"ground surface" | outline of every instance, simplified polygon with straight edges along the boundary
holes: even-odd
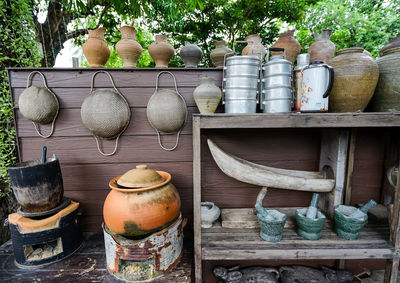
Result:
[[[124,282],[113,277],[106,269],[105,260],[104,241],[102,233],[85,233],[82,247],[78,251],[68,258],[60,262],[52,264],[42,268],[34,270],[27,270],[17,268],[14,263],[14,258],[11,240],[0,246],[0,282]],[[192,254],[185,251],[183,257],[175,270],[169,274],[160,279],[152,281],[157,283],[176,282],[176,283],[191,282]]]

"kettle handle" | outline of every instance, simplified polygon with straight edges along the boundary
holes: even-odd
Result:
[[[332,67],[328,65],[324,65],[322,66],[328,69],[329,81],[327,89],[323,95],[323,98],[327,98],[328,97],[333,86],[334,80],[334,71],[333,67]]]

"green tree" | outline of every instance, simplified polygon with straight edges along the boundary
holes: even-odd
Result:
[[[30,67],[39,65],[41,55],[39,53],[32,29],[33,23],[31,8],[24,0],[0,0],[0,99],[0,122],[1,126],[0,135],[0,244],[6,240],[8,236],[8,229],[3,229],[3,219],[14,209],[15,201],[10,193],[9,178],[8,179],[7,167],[17,161],[17,154],[16,139],[13,116],[12,106],[9,90],[6,67]]]
[[[354,46],[361,46],[370,52],[374,57],[378,56],[379,50],[388,42],[388,38],[400,34],[400,3],[396,0],[323,0],[309,7],[305,14],[306,15],[295,27],[301,31],[297,34],[297,38],[301,44],[304,52],[308,49],[309,46],[314,40],[311,33],[320,33],[324,29],[331,28],[333,32],[331,39],[336,45],[336,50]]]
[[[294,23],[303,17],[303,12],[311,3],[315,3],[317,0],[302,0],[298,1],[278,0],[269,1],[263,0],[205,0],[202,5],[201,9],[188,10],[184,16],[177,17],[172,15],[168,15],[168,7],[162,6],[161,3],[152,10],[146,20],[147,25],[152,33],[166,33],[171,38],[175,48],[183,46],[185,41],[196,42],[205,54],[204,54],[202,63],[208,67],[210,50],[214,47],[212,43],[212,39],[225,39],[231,43],[236,40],[243,40],[246,35],[260,33],[264,45],[270,45],[277,36],[282,22]],[[176,61],[175,64],[182,64],[181,61]]]
[[[124,22],[129,22],[134,19],[148,15],[158,6],[168,7],[168,15],[175,16],[183,13],[188,9],[194,9],[200,5],[202,0],[26,0],[33,9],[31,14],[33,18],[36,36],[36,40],[41,43],[43,51],[45,55],[41,62],[43,66],[53,66],[57,55],[63,47],[64,42],[69,39],[76,39],[78,45],[82,45],[83,35],[87,34],[88,30],[102,26],[107,29],[106,38],[107,42],[113,44],[117,41],[119,35],[118,28]],[[46,17],[44,22],[40,22],[38,16],[40,12],[45,12]],[[73,26],[73,30],[67,29],[70,24]],[[44,4],[43,11],[40,10]]]

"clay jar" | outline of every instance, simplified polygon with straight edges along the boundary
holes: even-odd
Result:
[[[396,39],[392,39],[389,44],[382,48],[380,52],[381,57],[376,60],[379,67],[379,78],[375,93],[371,102],[373,111],[383,112],[390,111],[400,111],[400,86],[399,82],[400,74],[400,36]]]
[[[262,44],[262,40],[259,34],[251,34],[253,35],[248,35],[245,39],[245,41],[248,41],[248,45],[242,50],[242,55],[252,55],[257,56],[259,57],[261,61],[263,61],[266,53],[266,49],[265,48]]]
[[[213,42],[216,47],[215,49],[211,51],[210,56],[211,59],[215,66],[216,67],[223,67],[224,61],[224,56],[227,58],[233,55],[233,51],[229,48],[227,43],[223,40],[219,40],[221,41],[215,41]],[[225,53],[226,54],[228,55],[225,56]]]
[[[119,56],[120,56],[124,63],[123,67],[136,67],[137,62],[140,57],[143,50],[140,44],[136,40],[136,34],[137,32],[135,28],[131,26],[124,26],[119,29],[121,33],[121,40],[117,42],[116,46],[116,50]]]
[[[181,57],[185,65],[185,68],[196,68],[200,61],[202,57],[202,51],[196,44],[192,44],[189,42],[185,42],[185,46],[181,49],[180,53],[180,57]]]
[[[175,51],[173,47],[167,42],[167,38],[165,35],[157,34],[159,35],[155,35],[155,42],[152,43],[148,48],[150,55],[155,62],[156,66],[154,67],[159,68],[167,68],[168,66],[169,61],[171,60],[174,55]]]
[[[203,77],[199,86],[195,89],[193,93],[194,99],[199,110],[201,114],[213,114],[217,108],[222,97],[222,93],[220,89],[216,86],[214,82],[214,78],[210,77]]]
[[[322,61],[326,63],[334,56],[335,50],[335,44],[329,40],[332,33],[333,32],[329,29],[325,29],[321,34],[314,34],[315,42],[309,47],[308,52],[310,55],[310,61]]]
[[[371,57],[364,53],[363,54],[364,49],[359,47],[354,47],[341,50],[337,52],[337,56],[329,60],[329,65],[334,68],[334,83],[330,94],[329,105],[330,110],[334,112],[350,112],[363,111],[371,99],[378,81],[379,73],[378,65]]]
[[[179,217],[181,204],[179,194],[176,188],[171,182],[171,175],[163,171],[157,171],[150,169],[145,165],[139,165],[134,169],[130,170],[123,175],[112,179],[109,183],[111,191],[107,196],[104,204],[103,211],[104,220],[107,227],[116,233],[125,236],[144,236],[159,231],[168,226]]]
[[[296,30],[290,30],[286,32],[281,34],[278,40],[278,41],[274,43],[273,48],[284,48],[285,50],[285,58],[293,63],[294,63],[296,59],[298,54],[300,53],[301,47],[299,43],[293,36],[294,36],[294,31]],[[276,55],[280,54],[280,52],[271,52],[272,55]]]
[[[91,67],[104,67],[108,60],[110,56],[110,51],[108,47],[105,42],[104,37],[106,30],[103,26],[99,28],[94,30],[88,30],[89,38],[82,47],[83,52],[85,56]]]

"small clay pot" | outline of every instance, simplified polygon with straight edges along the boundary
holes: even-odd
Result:
[[[201,114],[213,114],[217,108],[222,97],[222,93],[220,89],[216,86],[214,82],[214,78],[210,77],[202,77],[201,80],[201,84],[194,90],[193,95],[197,106]]]
[[[137,62],[140,57],[143,50],[140,44],[136,40],[136,34],[137,32],[135,28],[131,26],[124,26],[119,29],[121,33],[121,40],[117,42],[116,46],[116,50],[119,56],[120,56],[124,63],[123,67],[136,67]]]
[[[309,240],[316,240],[320,239],[321,235],[321,232],[324,226],[326,218],[324,214],[319,211],[317,213],[317,217],[312,219],[313,218],[307,218],[306,216],[308,208],[300,208],[296,210],[296,215],[295,213],[297,225],[297,233],[302,237]]]
[[[335,229],[337,235],[342,238],[350,240],[354,240],[358,239],[360,230],[367,224],[368,217],[366,213],[363,218],[353,218],[347,217],[357,210],[357,208],[352,206],[343,205],[339,205],[334,209]]]
[[[251,34],[253,35],[248,35],[245,39],[245,41],[248,41],[248,45],[242,50],[242,55],[251,55],[259,57],[262,63],[266,54],[266,50],[264,46],[262,44],[262,40],[259,34]]]
[[[85,56],[91,67],[95,67],[99,68],[104,66],[107,62],[110,56],[110,51],[107,45],[106,45],[104,37],[106,30],[103,26],[99,28],[94,30],[88,30],[89,38],[82,47],[83,52]]]
[[[212,202],[201,202],[201,227],[204,228],[211,228],[214,222],[219,218],[220,214],[220,209]]]
[[[188,42],[185,42],[185,46],[181,49],[180,53],[180,57],[181,57],[185,65],[185,68],[196,68],[200,61],[202,57],[202,51],[196,44],[192,44]]]
[[[215,66],[216,67],[223,67],[224,61],[224,55],[225,57],[225,59],[231,56],[233,56],[233,51],[229,48],[227,43],[223,40],[219,40],[221,41],[215,41],[213,42],[216,47],[215,49],[211,51],[210,56],[211,59]]]
[[[173,47],[167,42],[167,38],[165,35],[159,34],[155,36],[155,42],[154,42],[148,47],[148,51],[150,55],[155,62],[156,66],[154,67],[159,68],[167,68],[168,66],[169,61],[171,60],[174,55],[175,51]]]
[[[296,30],[290,30],[281,34],[280,35],[278,41],[274,43],[272,47],[275,48],[284,48],[285,50],[285,58],[293,63],[294,63],[297,57],[301,50],[301,47],[299,43],[293,36],[294,36],[294,31]],[[278,52],[271,52],[272,55],[276,55],[281,54]]]
[[[321,34],[314,34],[315,42],[311,44],[311,45],[308,50],[308,52],[310,55],[310,62],[315,61],[321,61],[325,63],[326,63],[332,58],[333,58],[335,51],[335,44],[329,40],[332,33],[333,32],[329,29],[325,29]]]

